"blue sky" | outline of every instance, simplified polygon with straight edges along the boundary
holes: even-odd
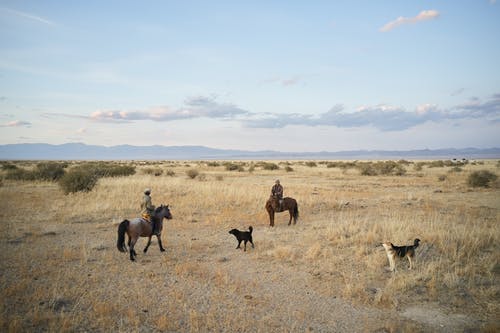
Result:
[[[335,151],[365,149],[393,150],[479,147],[500,147],[500,2],[489,0],[465,1],[105,1],[0,1],[0,144],[41,142],[56,144],[71,142],[105,145],[201,145],[226,149],[300,151]]]

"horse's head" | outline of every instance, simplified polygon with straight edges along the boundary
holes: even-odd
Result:
[[[161,219],[165,218],[168,219],[172,219],[172,215],[169,208],[169,205],[163,205],[163,204],[156,208],[155,215],[161,218]]]

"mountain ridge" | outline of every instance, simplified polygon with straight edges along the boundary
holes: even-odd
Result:
[[[500,158],[500,148],[454,148],[432,149],[402,150],[357,150],[335,151],[301,152],[284,152],[268,150],[254,151],[212,148],[199,145],[187,146],[167,146],[157,145],[145,146],[121,145],[111,146],[89,145],[81,143],[68,143],[56,145],[41,143],[24,143],[22,144],[10,144],[0,145],[0,160],[167,160],[242,159],[362,159],[444,159],[459,159]]]

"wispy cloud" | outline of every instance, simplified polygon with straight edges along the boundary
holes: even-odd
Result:
[[[15,16],[19,17],[33,21],[47,25],[53,26],[57,25],[52,21],[37,15],[29,13],[11,9],[3,7],[0,7],[0,11],[3,11]]]
[[[197,96],[188,98],[180,109],[174,109],[167,106],[163,106],[155,107],[145,111],[97,111],[92,113],[88,118],[95,121],[131,122],[141,120],[164,121],[170,121],[205,117],[217,119],[233,119],[238,116],[243,115],[249,115],[248,111],[244,110],[233,104],[227,103],[218,103],[214,97]]]
[[[27,121],[15,120],[16,121],[11,121],[4,124],[0,125],[0,127],[30,127],[31,125],[31,123]]]
[[[269,83],[281,85],[285,87],[287,86],[291,86],[296,85],[303,81],[303,77],[299,75],[294,75],[296,76],[288,77],[274,77],[263,80],[262,83]]]
[[[439,17],[440,13],[436,10],[425,10],[420,12],[417,16],[413,17],[405,17],[399,16],[396,20],[389,22],[383,26],[379,30],[382,32],[387,32],[393,29],[402,25],[409,24],[414,24],[419,22],[424,21],[435,19]]]

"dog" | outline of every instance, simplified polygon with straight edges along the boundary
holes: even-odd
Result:
[[[240,231],[237,229],[233,229],[229,231],[229,234],[233,234],[236,238],[238,242],[238,247],[237,245],[236,249],[239,249],[242,241],[244,242],[244,251],[246,251],[246,247],[247,243],[249,241],[254,249],[254,245],[253,241],[252,236],[253,227],[249,225],[249,231]]]
[[[415,254],[415,250],[419,245],[420,239],[416,238],[413,245],[401,246],[396,246],[389,242],[382,244],[386,252],[389,262],[391,271],[396,273],[396,266],[395,262],[396,256],[402,258],[406,257],[409,261],[409,270],[413,269],[413,261]]]

